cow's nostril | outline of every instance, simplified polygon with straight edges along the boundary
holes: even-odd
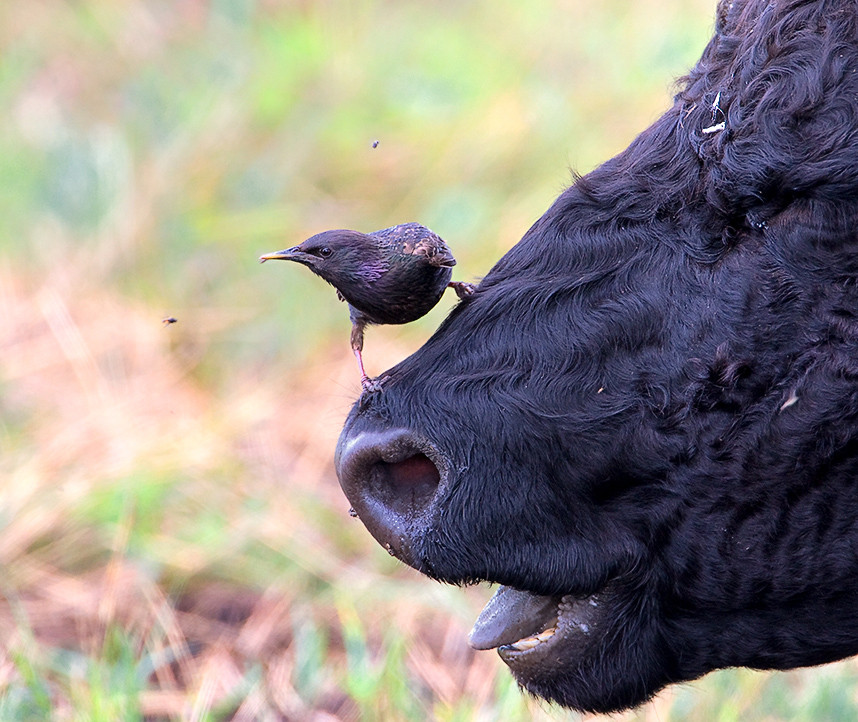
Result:
[[[377,541],[391,553],[412,566],[419,566],[411,553],[413,539],[421,518],[432,502],[443,476],[443,467],[434,457],[438,455],[429,444],[415,437],[406,430],[398,429],[392,431],[359,433],[353,438],[345,431],[337,448],[336,465],[341,487],[357,515]]]
[[[421,452],[401,461],[389,463],[381,460],[374,465],[370,473],[371,489],[381,501],[385,501],[390,508],[401,515],[412,515],[421,511],[431,501],[440,480],[440,475],[435,465]]]

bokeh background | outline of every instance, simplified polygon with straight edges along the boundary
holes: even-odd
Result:
[[[328,286],[296,266],[257,263],[257,257],[334,226],[370,230],[420,220],[448,240],[458,257],[457,279],[477,280],[524,232],[572,178],[622,149],[669,104],[674,80],[695,61],[711,31],[715,0],[441,0],[437,2],[226,0],[30,0],[0,5],[0,720],[577,720],[581,717],[523,696],[494,652],[469,651],[466,632],[492,590],[444,588],[393,561],[349,514],[332,469],[332,453],[342,420],[359,391],[346,310]],[[851,662],[784,674],[726,671],[666,691],[651,703],[614,720],[853,720],[858,716],[856,667]],[[370,373],[378,373],[418,348],[454,302],[450,297],[418,324],[368,330],[365,357]]]

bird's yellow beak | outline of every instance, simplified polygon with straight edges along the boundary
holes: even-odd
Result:
[[[297,246],[291,248],[265,254],[259,257],[259,262],[263,263],[267,260],[295,260],[302,255]]]

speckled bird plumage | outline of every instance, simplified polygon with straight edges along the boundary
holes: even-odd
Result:
[[[401,324],[413,321],[423,316],[437,304],[447,287],[453,287],[461,298],[473,293],[473,285],[451,281],[452,268],[457,263],[445,241],[429,229],[417,223],[406,223],[366,234],[348,229],[329,230],[312,236],[297,246],[260,257],[260,261],[275,259],[291,260],[302,264],[336,288],[339,297],[348,303],[352,325],[351,344],[360,366],[364,390],[376,387],[365,373],[362,360],[364,326],[372,324]]]

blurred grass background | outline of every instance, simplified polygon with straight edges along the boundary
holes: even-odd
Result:
[[[673,81],[695,61],[711,31],[715,0],[572,0],[404,2],[33,0],[0,4],[0,560],[0,720],[578,720],[577,715],[523,697],[495,653],[470,651],[465,635],[491,590],[443,588],[394,562],[350,516],[332,470],[331,456],[342,420],[359,390],[346,312],[329,287],[298,268],[256,263],[256,257],[333,226],[372,230],[415,219],[446,237],[458,257],[457,279],[478,279],[570,182],[570,168],[583,173],[623,148],[669,104]],[[849,662],[785,674],[726,671],[672,689],[620,720],[855,720],[857,668]],[[407,327],[370,329],[364,357],[375,374],[417,349],[454,301],[448,298],[426,318]]]

